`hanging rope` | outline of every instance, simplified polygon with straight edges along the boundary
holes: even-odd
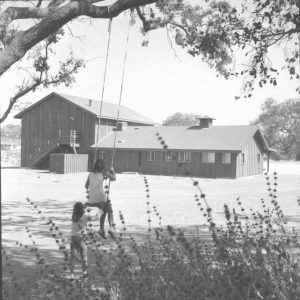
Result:
[[[128,43],[129,39],[129,35],[131,24],[131,18],[129,21],[127,32],[127,37],[125,49],[125,53],[124,58],[122,75],[120,92],[119,97],[118,109],[117,113],[116,128],[114,137],[114,141],[112,153],[111,163],[111,167],[113,167],[115,154],[116,142],[118,127],[120,110],[121,100],[122,100],[123,88],[125,73],[125,69],[127,58]]]
[[[112,154],[111,161],[111,167],[113,167],[114,161],[116,144],[117,132],[119,121],[120,111],[120,107],[122,99],[124,80],[125,74],[125,70],[127,58],[127,55],[129,36],[131,22],[130,18],[127,31],[127,35],[124,58],[122,75],[121,82],[121,86],[120,90],[118,106],[116,124],[114,139]],[[94,164],[97,158],[98,146],[98,145],[100,129],[102,112],[103,102],[104,93],[105,87],[106,74],[109,49],[110,44],[111,32],[112,19],[110,19],[108,29],[109,34],[108,35],[108,39],[106,55],[104,73],[102,89],[102,94],[101,96],[100,109],[98,127],[96,143],[95,151]],[[110,179],[109,181],[106,193],[108,199],[110,187]]]
[[[107,66],[109,51],[111,35],[112,19],[112,17],[109,21],[108,30],[108,39],[106,53],[105,65],[103,78],[102,91],[101,97],[100,108],[98,124],[96,142],[95,153],[94,160],[94,164],[97,158],[98,146],[98,144],[100,133],[100,129],[102,112],[103,102],[105,86],[106,76]]]
[[[125,53],[124,58],[122,75],[120,92],[119,97],[118,109],[117,114],[116,127],[115,131],[113,148],[112,152],[111,163],[111,168],[113,167],[115,154],[116,142],[118,125],[119,121],[120,107],[122,98],[123,90],[124,79],[126,62],[127,60],[127,51],[128,47],[129,35],[131,20],[129,20],[129,23],[127,33],[127,37],[125,49]],[[109,200],[110,186],[111,181],[109,179],[108,184],[107,186],[106,184],[106,196],[107,200]]]

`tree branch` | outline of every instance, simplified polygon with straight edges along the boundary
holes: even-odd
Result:
[[[56,85],[67,82],[69,84],[73,81],[68,78],[73,74],[78,72],[78,70],[82,65],[76,61],[70,70],[69,70],[63,75],[60,70],[59,75],[49,78],[47,75],[43,80],[43,76],[47,71],[46,66],[46,62],[48,59],[48,49],[51,43],[48,43],[45,48],[46,53],[41,70],[39,72],[39,77],[36,79],[33,78],[33,81],[29,84],[28,82],[24,83],[24,80],[15,96],[10,99],[9,104],[7,108],[4,113],[0,119],[1,124],[8,116],[19,99],[30,92],[43,85],[43,86],[47,87],[51,85]]]
[[[36,7],[40,7],[42,3],[43,0],[39,0],[36,6]]]
[[[143,26],[145,32],[149,31],[150,23],[147,19],[146,21],[145,15],[142,12],[140,8],[141,7],[136,7],[135,9],[139,18],[142,22]]]
[[[0,119],[0,123],[2,123],[7,117],[11,111],[14,105],[18,100],[18,99],[22,97],[31,91],[37,88],[41,83],[40,82],[36,82],[24,89],[21,88],[19,92],[13,97],[11,98],[8,106],[6,110]]]
[[[117,16],[122,12],[131,8],[136,8],[134,7],[142,6],[155,3],[156,2],[158,2],[158,0],[119,0],[112,4],[113,5],[102,6],[88,5],[84,5],[84,12],[81,14],[94,18],[112,18]]]
[[[184,31],[188,38],[190,35],[187,29],[182,25],[169,18],[166,19],[160,22],[158,26],[158,24],[153,25],[151,22],[152,21],[147,20],[145,16],[141,11],[139,7],[134,8],[136,9],[138,17],[139,17],[143,24],[143,27],[145,31],[146,32],[157,29],[159,27],[157,26],[163,27],[169,25],[179,28],[183,31]]]
[[[8,7],[0,16],[0,25],[1,31],[3,26],[7,26],[8,25],[13,21],[19,19],[39,19],[43,18],[49,14],[56,7],[52,7],[42,8],[39,6],[35,7]]]
[[[260,39],[261,37],[261,41],[262,40],[266,38],[272,37],[281,36],[280,38],[285,37],[283,36],[290,35],[296,33],[300,33],[300,28],[295,28],[285,31],[273,32],[269,34],[261,34]]]
[[[48,7],[56,7],[65,2],[65,0],[53,0],[49,3]]]
[[[33,17],[33,12],[35,9],[35,16],[37,16],[37,10],[41,15],[43,11],[44,16],[42,20],[37,24],[25,31],[21,31],[17,32],[8,45],[0,54],[0,76],[7,70],[17,61],[21,59],[25,55],[28,50],[69,22],[79,16],[88,16],[94,18],[111,18],[115,17],[122,12],[133,7],[154,3],[159,0],[119,0],[111,5],[105,6],[95,6],[88,0],[82,0],[80,1],[72,1],[65,5],[64,6],[51,8],[51,13],[49,13],[49,7],[46,11],[39,8],[32,8],[31,10],[25,9]],[[2,17],[2,21],[14,18],[14,10],[12,10],[12,14],[9,16]],[[21,15],[26,16],[23,9],[18,10],[18,19]],[[0,32],[1,30],[1,20],[0,22]]]

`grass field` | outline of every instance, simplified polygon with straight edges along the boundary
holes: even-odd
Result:
[[[67,239],[70,231],[72,208],[74,203],[78,201],[85,201],[85,193],[84,184],[88,173],[66,174],[62,175],[50,173],[46,171],[17,168],[3,168],[1,172],[2,220],[2,245],[7,249],[16,273],[21,277],[25,284],[34,282],[35,271],[33,267],[35,263],[34,258],[29,252],[17,246],[16,240],[28,246],[33,242],[26,233],[25,227],[28,226],[33,235],[33,239],[51,263],[58,264],[62,261],[54,239],[50,235],[49,228],[41,217],[26,200],[28,196],[38,207],[46,217],[50,217],[61,229]],[[196,224],[205,230],[206,221],[199,211],[194,199],[194,195],[197,191],[190,178],[159,176],[146,176],[150,186],[150,200],[152,227],[159,225],[151,207],[156,206],[162,218],[163,225],[171,225],[186,228],[190,233]],[[213,210],[213,218],[216,223],[224,222],[223,205],[228,204],[230,208],[237,207],[235,198],[239,197],[246,209],[246,213],[250,213],[250,209],[261,210],[260,198],[269,200],[265,176],[259,175],[234,180],[228,179],[196,179],[200,186]],[[120,231],[119,211],[123,213],[128,230],[142,240],[146,233],[148,224],[147,219],[146,191],[143,175],[133,174],[117,174],[117,181],[111,184],[111,196],[117,227]],[[300,229],[300,208],[297,204],[297,197],[300,197],[300,162],[271,162],[271,171],[277,170],[278,174],[278,200],[290,224]],[[103,242],[103,247],[115,247],[110,239]],[[5,265],[3,274],[5,280]]]

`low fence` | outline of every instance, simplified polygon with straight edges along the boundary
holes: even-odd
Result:
[[[62,174],[70,173],[83,172],[87,172],[88,170],[88,154],[75,154],[55,153],[51,153],[50,156],[50,162],[49,167],[50,171],[55,173]]]

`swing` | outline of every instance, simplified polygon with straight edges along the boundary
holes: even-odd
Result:
[[[116,144],[117,134],[117,130],[119,122],[120,113],[120,109],[122,98],[124,81],[125,73],[125,69],[127,57],[127,53],[129,37],[130,25],[130,19],[128,27],[126,43],[122,75],[120,91],[119,97],[118,108],[117,113],[116,126],[114,134],[114,140],[112,152],[110,168],[113,168],[115,155]],[[109,20],[108,31],[108,38],[105,63],[103,81],[101,98],[98,124],[98,128],[96,142],[94,161],[94,163],[96,162],[98,154],[98,146],[100,129],[102,113],[103,102],[105,86],[107,66],[109,51],[111,35],[112,19]],[[106,202],[107,201],[109,201],[110,184],[111,180],[109,178],[108,180],[108,184],[105,185]],[[114,222],[112,217],[112,220],[113,224],[112,225],[114,229],[115,225]],[[114,238],[113,234],[109,232],[112,238]]]
[[[114,161],[116,144],[117,130],[119,121],[120,109],[122,98],[124,81],[125,69],[127,58],[127,53],[129,37],[130,25],[130,19],[129,21],[125,50],[122,75],[120,91],[119,98],[118,106],[116,123],[116,127],[114,136],[114,140],[112,153],[111,162],[111,167],[113,167]],[[109,34],[108,35],[108,39],[106,55],[104,73],[102,88],[100,107],[98,126],[98,130],[97,134],[95,152],[94,162],[96,161],[97,157],[98,149],[98,145],[100,129],[102,113],[103,100],[104,96],[105,85],[106,77],[107,66],[109,50],[111,35],[112,19],[110,19],[109,22],[108,30]]]

